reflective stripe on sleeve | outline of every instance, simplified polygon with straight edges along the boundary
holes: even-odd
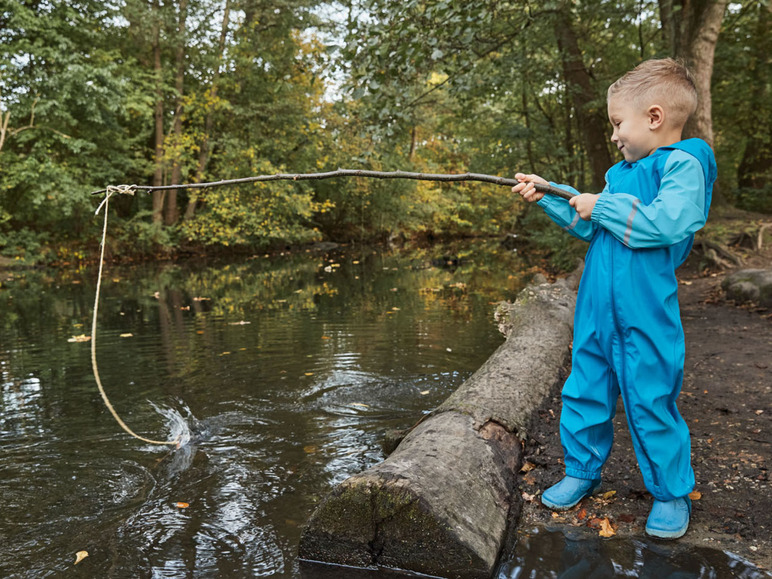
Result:
[[[638,209],[637,208],[641,201],[636,198],[633,202],[631,210],[628,217],[626,230],[624,236],[623,243],[627,246],[629,246],[629,242],[632,231],[632,227],[633,221]]]
[[[563,227],[565,231],[569,232],[575,228],[579,221],[580,217],[578,213],[576,213],[571,223],[567,226]]]

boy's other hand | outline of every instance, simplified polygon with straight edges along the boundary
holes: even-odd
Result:
[[[544,195],[544,193],[536,191],[534,183],[538,183],[548,185],[548,182],[544,179],[537,175],[531,174],[527,175],[522,173],[518,173],[514,176],[520,183],[512,188],[512,193],[519,193],[527,202],[534,202],[540,200]]]
[[[569,200],[569,204],[574,208],[582,219],[588,221],[591,219],[592,213],[597,200],[598,196],[594,194],[583,193],[574,197]]]

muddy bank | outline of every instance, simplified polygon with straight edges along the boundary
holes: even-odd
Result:
[[[721,289],[721,282],[726,274],[715,274],[704,277],[688,269],[679,273],[681,310],[687,343],[684,386],[679,406],[691,429],[693,463],[697,481],[691,526],[686,536],[674,543],[725,550],[736,554],[764,569],[772,569],[772,497],[770,493],[769,471],[772,461],[772,311],[729,301]],[[525,502],[516,533],[524,539],[536,529],[553,528],[584,532],[596,536],[604,531],[617,537],[642,537],[652,498],[645,489],[633,451],[621,400],[615,421],[615,444],[603,474],[603,484],[598,494],[566,513],[554,514],[539,503],[540,492],[563,476],[562,451],[559,441],[560,387],[556,387],[535,415],[525,450],[525,465],[519,476],[519,488]]]

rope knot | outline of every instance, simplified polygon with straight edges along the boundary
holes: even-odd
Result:
[[[113,186],[114,185],[108,185],[106,189],[106,195],[119,194],[135,195],[137,185],[127,185],[126,184]]]
[[[116,194],[123,194],[134,195],[136,191],[137,185],[108,185],[105,191],[105,197],[95,211],[95,215],[99,214],[103,207],[105,207],[110,197]]]

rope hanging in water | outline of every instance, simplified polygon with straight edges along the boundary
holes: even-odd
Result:
[[[93,373],[101,396],[106,406],[114,418],[123,430],[135,438],[150,444],[157,445],[178,446],[179,439],[172,441],[160,441],[149,439],[137,434],[129,428],[117,413],[108,398],[105,391],[99,375],[96,354],[96,344],[98,309],[99,304],[108,220],[108,203],[111,196],[117,193],[134,195],[135,186],[121,185],[108,187],[105,191],[105,197],[96,210],[95,216],[104,208],[104,221],[101,245],[98,276],[95,295],[95,301],[92,320],[91,343],[91,360]]]
[[[514,186],[520,183],[515,179],[506,178],[490,175],[473,173],[453,174],[434,174],[399,171],[388,172],[365,170],[338,169],[338,170],[320,173],[263,175],[212,182],[157,186],[122,185],[118,188],[130,188],[131,190],[158,191],[184,189],[200,189],[220,186],[279,180],[317,180],[338,177],[361,177],[383,179],[403,179],[448,182],[469,181],[485,182],[505,186]],[[559,197],[568,200],[576,195],[574,193],[554,186],[535,183],[535,187],[537,191]],[[92,195],[104,194],[111,188],[93,191]]]

